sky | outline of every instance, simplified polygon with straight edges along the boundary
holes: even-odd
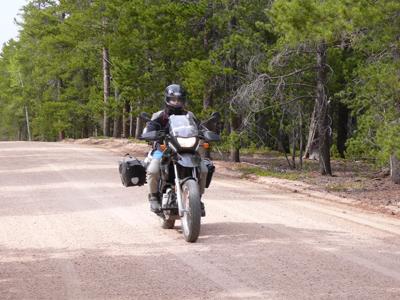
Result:
[[[19,12],[19,9],[23,7],[27,2],[27,0],[0,0],[0,6],[1,4],[0,11],[0,48],[2,47],[3,43],[7,42],[9,39],[17,37],[18,33],[18,29],[16,24],[14,22],[14,18],[16,18]]]

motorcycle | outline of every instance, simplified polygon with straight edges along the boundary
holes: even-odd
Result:
[[[158,142],[162,151],[160,162],[160,168],[159,195],[161,195],[161,212],[157,214],[161,219],[162,228],[167,229],[173,229],[176,220],[181,220],[183,234],[186,242],[195,242],[198,238],[200,232],[202,212],[200,188],[199,186],[201,157],[199,151],[202,141],[204,146],[211,142],[216,142],[220,140],[219,135],[207,129],[206,124],[219,120],[219,113],[213,113],[210,119],[202,123],[198,124],[191,113],[184,115],[170,115],[168,123],[167,130],[152,131],[143,133],[140,139],[150,142]],[[206,188],[210,184],[214,167],[210,161],[207,161],[208,174],[206,182]],[[151,121],[147,114],[142,113],[141,118],[149,122]]]

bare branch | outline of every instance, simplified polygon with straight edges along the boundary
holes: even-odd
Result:
[[[304,96],[299,96],[292,99],[284,103],[280,103],[280,106],[285,106],[290,104],[294,102],[296,102],[302,99],[314,99],[315,97],[315,95],[302,95]],[[276,106],[277,105],[272,105],[265,107],[255,113],[259,113],[263,111],[267,110]]]
[[[275,106],[275,104],[266,108],[264,102],[265,97],[268,92],[272,93],[271,99],[278,99],[283,102],[284,98],[284,91],[288,85],[285,80],[313,69],[315,66],[309,65],[301,69],[297,69],[290,73],[279,76],[272,76],[264,73],[257,76],[253,81],[248,84],[242,85],[236,92],[230,103],[231,110],[241,115],[248,111],[253,112],[259,112]],[[299,99],[311,97],[309,96],[300,96],[300,98],[293,99],[283,105],[289,104]],[[313,86],[309,85],[310,89]],[[296,85],[292,83],[291,85]]]

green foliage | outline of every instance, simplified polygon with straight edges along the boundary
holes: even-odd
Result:
[[[381,163],[387,163],[388,158],[393,154],[400,158],[400,128],[399,119],[397,119],[396,124],[391,123],[389,124],[385,124],[378,129],[377,136],[377,142],[381,147],[382,151],[378,153],[378,157]]]
[[[332,144],[331,148],[330,149],[330,154],[332,158],[336,159],[340,159],[341,158],[336,144]]]
[[[394,28],[400,25],[399,17],[393,17],[400,12],[400,2],[387,0],[374,3],[369,5],[369,15],[372,11],[375,15],[362,23],[366,30],[364,34],[359,36],[354,49],[362,54],[362,60],[356,68],[353,75],[355,84],[349,84],[347,88],[345,102],[352,108],[353,116],[357,118],[357,128],[352,137],[348,142],[348,154],[356,158],[363,158],[375,160],[381,165],[387,165],[390,155],[399,152],[399,143],[400,135],[399,131],[400,109],[400,85],[398,69],[400,68],[398,34]]]
[[[244,175],[244,176],[252,174],[254,174],[258,176],[271,177],[290,180],[297,180],[300,178],[300,174],[296,173],[284,172],[269,170],[259,167],[243,167],[239,169]]]
[[[347,105],[353,119],[348,136],[346,156],[357,159],[373,159],[382,164],[386,164],[390,155],[399,152],[400,86],[400,46],[398,37],[400,2],[396,0],[371,1],[367,0],[305,0],[245,1],[223,0],[176,1],[160,0],[148,1],[134,0],[74,1],[30,0],[23,8],[18,41],[11,40],[2,49],[0,57],[0,139],[27,139],[25,108],[29,114],[31,130],[36,140],[57,140],[63,134],[67,137],[87,137],[100,130],[104,112],[115,120],[121,117],[123,109],[132,108],[124,117],[135,116],[142,111],[152,112],[162,108],[164,87],[173,82],[184,83],[189,93],[189,108],[201,119],[206,119],[212,111],[220,111],[223,116],[223,142],[219,147],[226,151],[233,147],[249,153],[260,151],[280,150],[280,143],[291,144],[302,120],[301,134],[306,137],[314,102],[315,90],[315,46],[322,42],[328,44],[328,62],[330,69],[327,87],[332,113],[332,128],[335,138],[339,103]],[[253,81],[261,73],[266,73],[275,78],[305,68],[307,69],[292,77],[285,77],[252,96],[252,111],[246,111],[241,105],[234,113],[230,109],[230,102],[240,86]],[[104,103],[102,59],[102,48],[109,49],[111,72],[111,96],[108,103]],[[238,126],[232,126],[235,118],[251,123],[250,129],[239,133]],[[337,145],[332,145],[331,152],[333,157],[338,156]],[[263,110],[255,113],[260,106]]]
[[[215,78],[232,73],[229,68],[225,68],[212,62],[210,59],[202,60],[196,58],[184,63],[182,70],[182,74],[184,78],[183,83],[193,99],[200,101],[204,98],[204,94],[212,88],[212,82]]]
[[[274,2],[270,15],[273,20],[274,30],[282,34],[281,42],[285,44],[296,45],[299,43],[317,43],[321,41],[333,41],[339,39],[343,33],[351,32],[352,28],[353,7],[357,4],[358,1],[336,0],[327,0],[323,1],[315,0],[294,0],[292,1],[278,0]]]

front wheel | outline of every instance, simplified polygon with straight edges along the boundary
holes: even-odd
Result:
[[[195,242],[199,236],[201,223],[201,207],[199,185],[195,180],[190,179],[185,182],[182,187],[182,197],[183,207],[185,211],[184,215],[181,219],[182,226],[184,237],[187,242]]]

